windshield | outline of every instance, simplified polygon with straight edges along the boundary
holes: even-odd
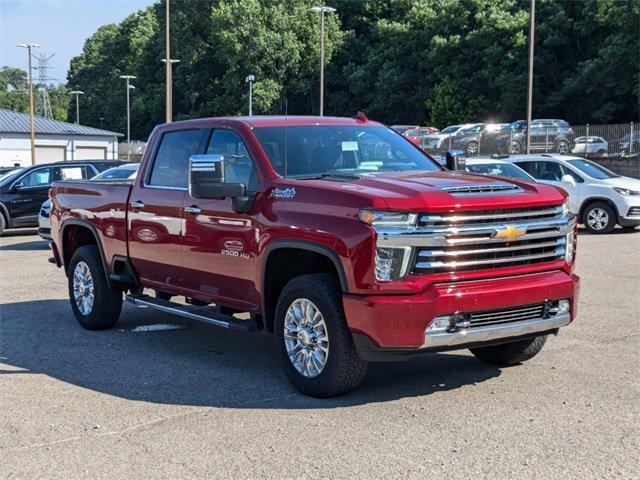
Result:
[[[2,174],[0,174],[0,185],[4,185],[9,183],[21,173],[24,169],[22,168],[17,168],[19,169],[11,170]]]
[[[437,171],[442,170],[436,163],[401,136],[386,127],[378,126],[354,125],[308,125],[283,127],[284,126],[255,128],[254,131],[274,170],[281,175],[295,178],[316,177],[325,174],[354,176],[355,175],[399,171]],[[287,167],[285,171],[285,143]]]
[[[466,168],[469,172],[514,178],[526,181],[534,181],[536,180],[520,168],[512,164],[507,163],[503,164],[498,164],[488,163],[486,164],[473,164],[471,165],[467,164]]]
[[[443,134],[454,133],[461,128],[460,127],[459,125],[453,125],[455,126],[450,126],[444,129],[439,133]]]
[[[573,160],[568,160],[568,163],[580,170],[580,171],[593,178],[601,180],[612,178],[618,178],[619,176],[607,169],[593,162],[587,160],[579,159]]]
[[[133,167],[123,168],[116,167],[107,170],[93,177],[92,180],[108,180],[123,179],[134,178],[138,171],[138,167]]]

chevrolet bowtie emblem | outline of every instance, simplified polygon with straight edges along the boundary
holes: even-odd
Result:
[[[509,225],[503,230],[498,230],[495,236],[497,238],[504,238],[508,242],[513,242],[518,238],[523,236],[526,234],[526,230],[518,228],[514,225]]]

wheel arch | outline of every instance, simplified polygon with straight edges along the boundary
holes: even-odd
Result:
[[[4,218],[6,226],[5,228],[9,228],[10,227],[11,217],[9,211],[6,206],[2,203],[0,201],[0,213]]]
[[[66,275],[69,276],[69,265],[74,252],[81,246],[90,245],[96,245],[99,251],[108,286],[112,286],[109,276],[109,266],[106,260],[102,244],[96,227],[87,220],[77,219],[69,219],[62,225],[60,237],[61,245],[60,253],[62,262]]]
[[[594,203],[605,203],[611,207],[613,211],[616,216],[616,224],[619,220],[620,214],[614,202],[610,199],[606,197],[601,197],[598,196],[594,197],[590,197],[584,200],[581,205],[579,210],[578,217],[578,221],[583,224],[583,218],[585,211],[588,207]]]
[[[261,292],[261,309],[263,320],[263,327],[268,331],[273,331],[273,324],[275,308],[280,293],[285,284],[291,279],[297,276],[309,273],[331,273],[335,275],[342,291],[346,293],[349,289],[346,275],[344,268],[336,251],[326,245],[304,240],[276,240],[265,249],[261,266],[261,281],[260,286]],[[278,267],[281,263],[286,264],[283,269]]]

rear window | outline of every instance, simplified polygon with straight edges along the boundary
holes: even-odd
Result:
[[[191,156],[198,153],[203,133],[199,128],[195,130],[185,130],[168,132],[163,135],[162,140],[154,161],[148,183],[151,186],[155,186],[181,188],[187,188],[188,184],[188,163]]]

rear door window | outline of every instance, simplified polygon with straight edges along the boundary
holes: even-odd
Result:
[[[185,130],[166,132],[163,136],[150,172],[147,185],[151,186],[181,188],[187,188],[188,184],[188,163],[191,156],[199,153],[204,130],[200,129],[194,129],[192,130]]]

